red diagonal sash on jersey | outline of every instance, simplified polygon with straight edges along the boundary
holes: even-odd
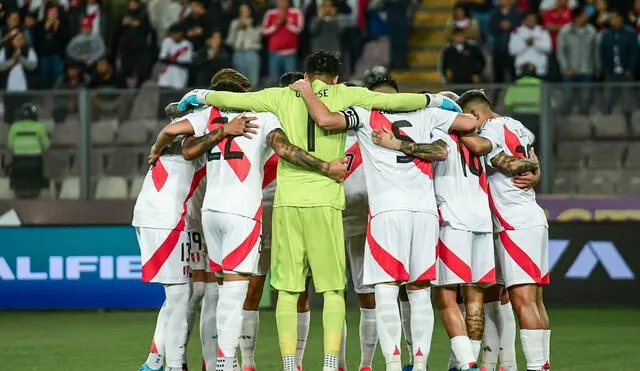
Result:
[[[503,124],[504,137],[505,143],[510,152],[512,156],[521,157],[526,157],[526,154],[518,136],[509,130],[506,124]]]
[[[254,216],[255,223],[253,228],[244,241],[239,244],[236,248],[223,259],[222,266],[224,270],[232,271],[245,260],[247,256],[256,245],[260,237],[261,233],[263,207],[261,205]]]
[[[352,175],[355,170],[361,166],[362,162],[362,156],[359,144],[360,143],[356,142],[344,152],[347,157],[351,157],[349,165],[347,172],[345,176],[345,181]]]
[[[455,274],[466,283],[472,283],[472,276],[471,267],[461,259],[451,250],[444,243],[440,238],[437,247],[438,255],[441,261]]]
[[[539,268],[531,258],[512,240],[507,231],[500,231],[498,235],[503,246],[506,251],[521,269],[526,273],[538,284],[546,284],[548,278],[545,274],[544,281]]]
[[[178,58],[184,54],[189,50],[189,47],[187,46],[183,46],[175,52],[169,58],[178,60],[176,59]],[[168,63],[166,64],[165,64],[161,70],[160,74],[164,74],[168,69],[170,65]]]
[[[265,162],[263,170],[263,179],[262,188],[264,189],[274,181],[275,181],[277,174],[277,169],[279,157],[277,154],[274,154]]]
[[[388,252],[376,241],[371,232],[371,215],[369,215],[369,221],[367,225],[367,232],[366,237],[368,246],[372,256],[381,268],[391,277],[396,281],[401,281],[405,282],[409,280],[409,275],[403,263],[401,262]]]
[[[195,172],[192,179],[189,191],[183,203],[183,211],[176,225],[147,262],[142,267],[142,278],[143,282],[150,282],[158,273],[175,248],[176,248],[186,224],[185,218],[188,210],[188,201],[190,200],[206,174],[206,167],[203,167]]]
[[[159,193],[165,184],[168,177],[168,173],[165,168],[160,158],[158,158],[153,166],[151,170],[151,175],[154,186]]]
[[[237,176],[242,183],[248,175],[251,167],[251,163],[247,157],[243,155],[241,158],[227,159],[226,160],[229,165]],[[243,152],[241,148],[232,138],[226,137],[216,145],[225,156],[225,147],[229,146],[230,151],[235,152]],[[215,119],[222,117],[218,108],[212,106],[207,127],[210,133],[222,125],[222,123],[214,122]]]
[[[373,110],[371,113],[370,122],[371,127],[375,130],[381,130],[386,129],[390,131],[392,130],[392,124],[381,112],[377,110]],[[431,162],[423,160],[418,158],[414,158],[413,162],[418,169],[423,173],[432,179],[432,166]],[[405,132],[399,129],[400,134],[409,137]]]

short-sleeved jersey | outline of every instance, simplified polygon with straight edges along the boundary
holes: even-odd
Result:
[[[493,168],[491,160],[502,151],[508,156],[527,157],[534,140],[533,134],[518,121],[508,117],[499,117],[490,120],[485,123],[479,133],[481,137],[488,139],[492,144],[492,151],[486,155],[489,190],[489,200],[494,219],[494,224],[498,230],[504,230],[525,229],[538,226],[547,226],[547,220],[544,212],[536,202],[536,195],[534,190],[525,191],[515,186],[509,176]]]
[[[267,136],[272,130],[281,129],[280,123],[274,115],[269,113],[255,113],[256,122],[259,126],[256,135],[251,139],[241,136],[224,138],[210,152],[206,154],[207,184],[206,192],[202,209],[230,213],[261,220],[261,213],[263,173],[264,164],[273,152],[267,141]],[[220,126],[230,121],[239,114],[235,112],[221,112],[217,107],[210,107],[204,110],[187,115],[183,118],[190,122],[197,137],[213,131]]]
[[[480,157],[469,151],[462,143],[457,133],[446,133],[435,129],[432,133],[432,141],[442,140],[448,145],[448,157],[443,161],[434,162],[434,185],[439,214],[443,225],[448,225],[456,229],[475,232],[492,232],[493,228],[488,199],[487,175],[484,164]]]
[[[383,113],[379,111],[369,111],[359,108],[351,108],[360,123],[357,132],[358,140],[362,154],[371,216],[374,217],[378,214],[389,211],[402,210],[432,213],[437,216],[437,211],[432,179],[433,174],[431,162],[408,156],[400,152],[386,149],[373,143],[372,138],[373,130],[390,129],[398,139],[420,143],[429,143],[431,139],[431,132],[437,128],[447,133],[458,114],[434,108],[407,113]]]
[[[182,155],[182,138],[177,138],[149,170],[146,175],[134,208],[132,225],[136,227],[163,229],[190,230],[198,228],[192,223],[197,223],[198,217],[195,213],[200,213],[199,206],[202,201],[196,192],[200,187],[206,171],[203,158],[192,161],[185,160]]]
[[[272,112],[277,115],[291,143],[306,150],[318,158],[328,162],[343,157],[346,136],[345,131],[325,131],[309,117],[305,103],[298,93],[288,88],[272,88],[252,93],[215,92],[207,95],[207,103],[214,106],[261,112]],[[278,166],[278,183],[274,207],[283,206],[303,207],[324,206],[344,209],[345,198],[343,185],[317,173],[281,160]],[[316,79],[312,85],[316,95],[333,113],[351,106],[385,109],[397,111],[410,111],[425,107],[427,100],[422,94],[387,94],[373,92],[363,88],[346,86],[341,84],[329,85]]]

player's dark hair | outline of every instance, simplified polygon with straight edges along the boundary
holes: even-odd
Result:
[[[280,87],[286,87],[301,79],[304,79],[304,75],[302,72],[296,71],[289,71],[291,72],[286,72],[280,77],[279,84]]]
[[[236,92],[240,93],[247,92],[247,91],[244,87],[237,83],[233,81],[227,80],[222,80],[215,83],[215,84],[211,86],[212,89],[217,91]]]
[[[305,61],[306,73],[312,75],[324,75],[333,78],[339,75],[340,63],[338,58],[333,54],[323,50],[315,52],[306,57]]]
[[[492,105],[490,100],[486,94],[483,89],[473,89],[468,91],[467,91],[460,96],[456,102],[460,107],[464,110],[466,106],[472,103],[482,103],[488,105],[491,109]]]
[[[361,81],[355,80],[351,80],[349,81],[343,82],[344,85],[348,87],[362,87],[363,85]]]
[[[172,34],[182,32],[184,31],[184,27],[180,24],[176,23],[169,26],[168,30],[168,34]]]
[[[231,82],[241,87],[240,92],[245,92],[251,90],[252,86],[250,82],[246,77],[236,70],[229,68],[223,68],[212,76],[210,83],[210,88],[215,90],[219,90],[213,87],[223,81],[226,82]],[[225,90],[228,91],[233,91],[231,90]]]
[[[386,68],[381,66],[377,66],[365,71],[363,78],[363,84],[367,89],[372,90],[382,85],[388,85],[392,87],[396,92],[399,91],[396,81],[392,78],[389,72]]]

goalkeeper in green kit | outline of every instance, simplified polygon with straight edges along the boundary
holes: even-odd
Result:
[[[304,291],[307,272],[311,269],[315,290],[324,296],[323,320],[324,336],[324,371],[337,371],[345,312],[344,292],[346,285],[346,269],[342,214],[345,204],[344,185],[284,161],[278,163],[277,181],[272,222],[271,286],[279,292],[276,313],[279,341],[285,371],[296,371],[297,318],[296,305],[299,294]],[[200,90],[194,90],[183,97],[178,108],[185,111],[189,105],[212,105],[216,107],[261,112],[271,112],[277,115],[291,143],[303,148],[322,160],[329,161],[344,157],[346,132],[331,122],[313,122],[309,116],[305,103],[298,93],[289,88],[269,88],[255,93],[236,93]],[[372,92],[366,89],[338,84],[339,60],[330,53],[319,51],[307,57],[305,78],[312,82],[311,87],[316,96],[333,112],[341,111],[349,123],[357,124],[358,120],[350,106],[398,111],[410,111],[427,107],[458,108],[454,102],[441,96],[416,94],[388,94]]]

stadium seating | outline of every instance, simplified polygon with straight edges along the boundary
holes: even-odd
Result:
[[[144,177],[140,176],[138,176],[133,179],[130,189],[129,194],[129,198],[133,199],[137,198],[142,188],[144,180]]]
[[[98,179],[96,188],[95,197],[97,199],[123,199],[127,198],[128,194],[127,182],[124,177],[116,176],[106,176]]]
[[[640,196],[640,171],[627,171],[622,173],[622,178],[620,184],[619,193],[626,195]]]
[[[74,176],[72,177],[68,177],[63,180],[60,192],[59,199],[80,199],[80,181],[78,176]]]
[[[591,121],[594,131],[595,137],[604,138],[624,138],[628,136],[628,126],[625,117],[621,114],[615,114],[611,115],[596,115],[592,116]]]
[[[582,194],[594,195],[605,194],[616,194],[616,187],[619,182],[620,175],[620,171],[616,170],[592,170],[590,171],[586,170],[582,172],[580,179],[580,187],[579,192]]]
[[[13,199],[15,198],[13,192],[10,187],[10,179],[6,177],[0,177],[0,200]]]
[[[568,194],[576,193],[578,185],[578,177],[579,171],[575,168],[556,168],[553,183],[553,193]]]
[[[591,122],[589,116],[577,115],[572,115],[574,116],[560,117],[555,120],[556,134],[557,138],[561,140],[574,139],[589,139],[592,131]]]
[[[621,167],[624,153],[625,153],[627,146],[627,142],[612,142],[605,141],[601,142],[597,142],[593,143],[591,153],[588,160],[588,167],[595,169],[609,169]]]

